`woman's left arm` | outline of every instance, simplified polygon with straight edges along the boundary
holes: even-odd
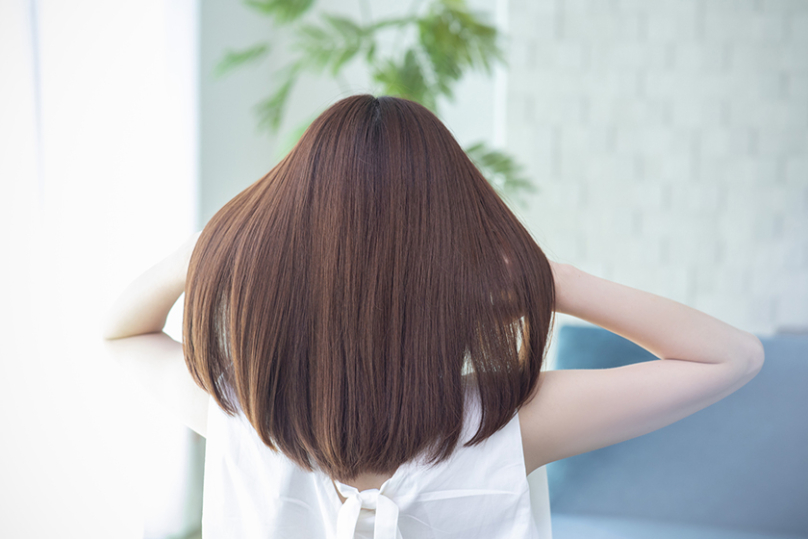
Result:
[[[186,367],[181,343],[176,341],[163,332],[168,313],[184,290],[189,260],[200,233],[196,233],[176,251],[149,269],[132,282],[114,303],[104,319],[102,332],[105,350],[108,356],[141,382],[163,405],[172,410],[185,425],[205,437],[209,395],[194,382]]]

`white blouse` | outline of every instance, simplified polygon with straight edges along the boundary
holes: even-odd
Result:
[[[242,412],[231,418],[211,399],[208,418],[203,500],[202,539],[482,539],[540,539],[531,511],[530,494],[525,468],[518,414],[504,427],[479,445],[463,448],[462,443],[471,438],[479,425],[479,397],[475,389],[467,392],[467,418],[459,444],[450,459],[430,468],[419,459],[403,464],[380,488],[361,491],[336,481],[319,471],[306,472],[280,453],[275,453],[265,446]],[[346,500],[343,505],[335,486]]]

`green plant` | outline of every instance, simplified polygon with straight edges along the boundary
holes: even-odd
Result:
[[[507,63],[498,42],[500,35],[495,27],[486,23],[484,15],[470,11],[463,0],[431,0],[421,15],[415,4],[405,16],[371,21],[368,0],[360,0],[365,21],[360,23],[343,16],[320,12],[318,22],[303,21],[301,17],[313,7],[315,0],[246,0],[245,4],[291,30],[293,60],[276,72],[277,88],[256,106],[260,127],[275,132],[279,130],[288,97],[300,74],[306,71],[341,79],[341,72],[351,60],[360,59],[366,64],[372,80],[378,87],[374,94],[403,97],[420,103],[438,115],[438,98],[454,99],[453,86],[460,80],[466,70],[481,70],[490,76],[495,62]],[[536,192],[536,187],[522,175],[522,166],[504,152],[490,148],[483,142],[478,142],[463,149],[496,190],[510,197],[524,191]],[[265,57],[270,51],[269,43],[263,42],[242,50],[228,52],[217,65],[216,74],[222,75],[238,67],[253,63]],[[382,55],[379,44],[379,34],[392,30],[398,31],[396,42],[400,42],[402,32],[414,29],[417,36],[415,43],[397,50],[391,55]],[[291,132],[285,144],[280,147],[280,155],[288,153],[317,114]]]

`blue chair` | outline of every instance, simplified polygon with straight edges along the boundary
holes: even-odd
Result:
[[[631,440],[547,464],[553,539],[719,539],[808,538],[808,335],[777,335],[761,339],[766,357],[762,370],[752,381],[724,399],[669,426]],[[605,369],[657,358],[627,339],[599,327],[564,325],[558,331],[556,369]]]

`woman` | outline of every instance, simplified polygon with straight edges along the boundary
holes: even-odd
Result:
[[[336,103],[315,120],[293,150],[266,175],[229,201],[189,243],[136,280],[113,307],[105,333],[111,354],[132,365],[192,429],[207,437],[203,523],[204,539],[268,537],[484,538],[539,537],[530,512],[527,474],[550,462],[624,441],[669,425],[727,396],[753,378],[763,364],[763,346],[755,336],[677,302],[590,275],[570,265],[550,261],[436,117],[421,105],[401,98],[354,95]],[[635,342],[661,359],[612,369],[541,371],[554,312],[569,314],[601,326]],[[168,310],[185,290],[183,345],[162,333]]]

